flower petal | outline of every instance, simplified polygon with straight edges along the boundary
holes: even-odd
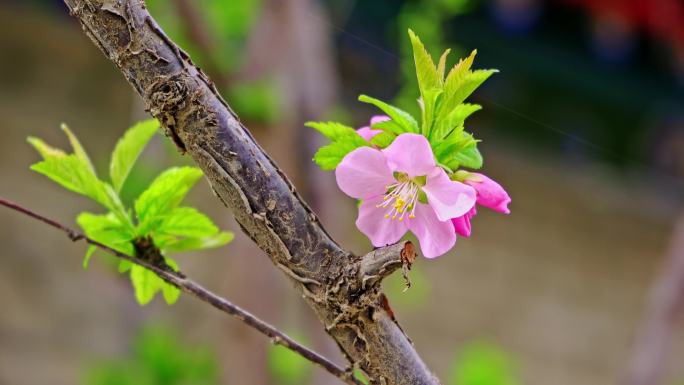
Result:
[[[507,206],[512,200],[502,186],[485,175],[477,173],[472,173],[475,177],[466,178],[464,182],[473,187],[477,192],[477,203],[484,206],[501,213],[507,214],[511,213]]]
[[[376,206],[383,202],[382,196],[377,196],[363,201],[359,208],[359,215],[356,221],[357,228],[369,238],[374,247],[380,247],[395,243],[405,234],[408,229],[406,221],[393,220],[385,217],[388,210],[387,208],[380,208]]]
[[[431,206],[424,204],[417,204],[414,218],[410,219],[408,225],[409,229],[415,234],[419,241],[422,253],[427,258],[434,258],[444,254],[454,246],[456,241],[456,235],[453,224],[450,220],[446,221],[440,221]]]
[[[370,120],[369,126],[365,126],[357,129],[357,133],[366,140],[369,141],[375,136],[383,132],[382,130],[370,128],[375,124],[385,121],[391,120],[389,116],[383,115],[374,115]]]
[[[371,129],[368,125],[357,130],[356,129],[357,134],[358,134],[367,141],[369,141],[375,136],[381,133],[383,131],[381,130]]]
[[[346,155],[335,170],[336,180],[339,187],[343,192],[353,198],[362,199],[384,194],[388,184],[394,183],[394,178],[383,153],[379,150],[368,147],[360,147]]]
[[[470,237],[472,228],[471,225],[471,220],[476,214],[476,208],[474,205],[473,208],[461,217],[451,219],[456,233],[460,235],[466,237]]]
[[[428,203],[434,210],[440,221],[445,221],[462,216],[474,207],[476,200],[476,190],[472,187],[460,182],[450,180],[444,171],[440,169],[439,171],[427,177],[426,185],[421,188],[425,193],[428,199]]]
[[[387,157],[388,163],[393,171],[397,171],[405,173],[412,177],[428,175],[435,170],[436,162],[431,147],[427,139],[421,135],[410,133],[405,133],[400,135],[386,148],[382,150]]]
[[[376,115],[372,117],[371,116],[370,123],[371,126],[377,123],[383,122],[384,121],[388,121],[392,119],[389,116],[385,115]]]

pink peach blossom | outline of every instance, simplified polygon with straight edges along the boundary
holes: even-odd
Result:
[[[476,189],[461,182],[451,180],[442,168],[438,167],[428,140],[419,134],[406,133],[400,135],[386,148],[382,150],[369,147],[361,147],[347,154],[336,169],[337,184],[343,192],[353,198],[362,199],[356,225],[371,241],[377,247],[395,243],[409,230],[418,238],[423,255],[428,258],[433,258],[444,254],[454,246],[456,239],[452,218],[460,217],[467,213],[474,207],[476,200]]]

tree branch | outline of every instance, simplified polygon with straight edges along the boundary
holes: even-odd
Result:
[[[326,232],[311,209],[303,202],[285,175],[258,145],[218,93],[210,79],[168,38],[149,14],[141,0],[64,0],[73,16],[79,20],[86,34],[117,67],[143,99],[147,108],[163,125],[166,133],[182,151],[189,153],[206,175],[219,199],[232,211],[243,230],[270,258],[272,262],[288,276],[349,360],[368,374],[373,384],[407,385],[411,384],[434,385],[439,383],[423,362],[408,339],[385,306],[378,279],[369,285],[358,287],[358,257],[341,248]]]
[[[356,283],[363,290],[376,285],[383,279],[391,274],[401,266],[408,288],[411,284],[408,280],[407,273],[416,257],[415,249],[410,241],[405,241],[393,245],[377,249],[365,255],[360,261],[358,265],[358,280]]]
[[[319,354],[300,344],[284,333],[236,305],[199,285],[181,273],[168,270],[141,259],[124,254],[88,237],[83,234],[20,205],[0,197],[0,205],[4,206],[24,214],[65,232],[70,239],[75,242],[81,240],[102,250],[112,255],[148,269],[152,271],[163,280],[209,304],[219,310],[236,318],[252,328],[270,338],[272,343],[282,346],[298,354],[305,359],[322,368],[345,383],[351,385],[363,385],[363,383],[354,377],[352,371],[343,369]]]

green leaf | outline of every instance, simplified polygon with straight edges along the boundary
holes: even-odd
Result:
[[[147,189],[138,198],[135,202],[135,209],[139,222],[137,231],[140,236],[147,235],[150,231],[154,229],[156,222],[176,208],[185,197],[192,186],[198,181],[202,174],[200,168],[190,167],[175,167],[165,171],[155,179]]]
[[[133,256],[135,252],[131,242],[134,236],[128,227],[124,224],[112,213],[101,215],[94,214],[87,212],[83,212],[77,216],[77,222],[87,236],[92,239],[108,246],[126,255]],[[88,262],[94,251],[92,245],[86,253],[83,263],[85,269],[87,268]]]
[[[161,222],[157,228],[156,233],[199,238],[214,235],[219,232],[218,227],[207,216],[195,209],[190,207],[177,207],[161,219]]]
[[[313,160],[317,164],[324,170],[334,170],[346,155],[357,148],[362,147],[350,142],[335,142],[322,147],[315,153]]]
[[[396,137],[395,135],[387,132],[383,132],[376,135],[371,139],[371,143],[376,146],[380,148],[385,148],[391,144]]]
[[[162,287],[163,281],[153,272],[139,265],[132,265],[130,269],[130,278],[134,288],[136,299],[140,305],[146,305],[153,299],[155,295]]]
[[[431,57],[418,37],[410,28],[408,31],[412,45],[418,83],[421,95],[425,101],[426,92],[432,89],[441,88],[441,78],[438,70]]]
[[[119,264],[117,269],[119,273],[124,273],[130,270],[133,265],[133,263],[127,260],[121,260],[120,259]]]
[[[478,70],[474,71],[467,76],[461,83],[456,92],[452,94],[450,102],[453,104],[458,104],[463,102],[476,89],[486,80],[493,74],[498,72],[498,70],[489,69],[491,70]]]
[[[332,141],[329,145],[320,148],[314,157],[314,161],[324,170],[330,170],[334,169],[344,156],[355,149],[361,147],[370,145],[370,143],[363,138],[352,128],[336,122],[307,122],[306,125],[315,129]]]
[[[466,118],[483,108],[479,104],[473,104],[463,103],[454,108],[445,120],[446,125],[449,129],[461,126],[464,124]]]
[[[443,90],[439,89],[432,89],[426,91],[424,95],[422,113],[423,111],[423,118],[422,120],[423,124],[421,132],[423,136],[430,137],[435,122],[436,114],[436,110],[438,110],[443,92]]]
[[[483,161],[482,157],[477,147],[478,140],[474,139],[471,134],[462,131],[458,136],[450,135],[448,140],[449,148],[442,148],[438,145],[439,156],[438,161],[453,170],[461,166],[473,169],[478,169],[482,167]]]
[[[305,126],[313,128],[332,141],[336,141],[343,140],[349,136],[354,136],[359,138],[363,140],[356,132],[354,128],[341,124],[341,123],[329,121],[330,122],[309,122],[305,123]]]
[[[469,72],[474,62],[475,57],[477,54],[477,50],[473,50],[468,57],[460,59],[458,63],[451,69],[447,77],[446,81],[448,81],[450,77],[458,77],[462,78]]]
[[[445,98],[444,109],[445,113],[449,113],[457,106],[461,103],[477,88],[494,73],[499,72],[496,70],[480,70],[472,71],[470,70],[477,52],[475,49],[468,58],[460,60],[458,64],[454,66],[447,76],[444,84]]]
[[[157,293],[161,292],[167,304],[172,304],[176,302],[180,295],[180,290],[174,286],[166,282],[158,276],[152,271],[144,267],[133,264],[130,268],[130,276],[134,289],[136,299],[140,305],[145,305],[152,301]],[[166,262],[173,270],[178,271],[178,266],[174,260],[165,257]]]
[[[462,165],[471,168],[480,168],[482,165],[482,158],[476,146],[479,141],[475,139],[472,135],[464,131],[462,125],[454,130],[442,140],[432,147],[439,164],[444,165],[450,169],[455,170]]]
[[[450,136],[440,141],[435,145],[433,145],[433,152],[435,156],[439,163],[446,164],[452,158],[454,153],[463,147],[462,143],[463,141],[460,135],[456,136]]]
[[[399,135],[406,132],[404,128],[393,120],[386,120],[384,121],[378,122],[372,125],[371,129],[378,129],[391,134],[394,136]]]
[[[30,167],[32,170],[42,174],[69,190],[86,196],[94,200],[108,208],[113,208],[114,205],[103,184],[75,154],[51,156],[40,162],[34,164]]]
[[[178,301],[179,296],[180,298],[181,291],[180,289],[164,281],[162,288],[162,293],[165,300],[167,304],[171,305]],[[179,267],[177,263],[173,259],[169,258],[165,258],[165,261],[168,266],[175,271],[179,271]]]
[[[197,250],[216,248],[220,247],[232,241],[234,237],[234,234],[230,232],[221,232],[211,236],[199,238],[171,239],[166,239],[158,242],[158,246],[162,249],[164,253],[174,253]]]
[[[88,268],[90,259],[94,253],[98,249],[95,245],[90,245],[87,250],[82,263],[83,268],[86,269]]]
[[[461,166],[473,169],[480,169],[483,164],[483,160],[482,156],[476,146],[472,146],[456,153],[453,159],[455,159]]]
[[[39,153],[44,159],[51,157],[62,157],[67,155],[62,150],[50,146],[40,139],[35,137],[29,136],[27,140]]]
[[[445,71],[447,58],[450,53],[451,49],[446,49],[445,51],[440,58],[439,62],[438,63],[437,70],[440,81],[441,82],[443,82]]]
[[[110,175],[115,192],[120,192],[129,173],[140,154],[150,140],[160,127],[159,122],[155,119],[151,119],[140,122],[129,128],[121,139],[117,143],[111,157],[110,166]]]
[[[413,116],[406,112],[396,107],[366,95],[360,95],[358,99],[360,101],[374,105],[384,112],[397,124],[404,130],[400,133],[407,132],[419,133],[420,131],[418,124]],[[375,128],[378,125],[374,125]]]
[[[92,173],[92,174],[96,176],[96,173],[91,161],[84,149],[77,138],[64,122],[62,123],[60,128],[64,131],[67,136],[69,140],[75,155]]]
[[[162,288],[162,293],[165,300],[167,304],[171,305],[177,302],[178,298],[180,297],[181,291],[181,290],[174,286],[165,282]]]
[[[437,121],[434,129],[431,133],[430,138],[431,143],[436,144],[443,140],[443,138],[452,133],[454,129],[462,128],[466,118],[482,108],[480,105],[463,103],[465,104],[460,104],[455,108],[443,119]]]
[[[89,195],[85,192],[87,183],[84,179],[87,179],[89,173],[84,171],[80,162],[74,155],[63,155],[61,156],[51,156],[40,162],[33,164],[30,169],[44,175],[68,190],[84,195]]]
[[[128,218],[118,196],[108,184],[103,182],[98,179],[87,155],[78,141],[65,125],[63,128],[69,137],[75,152],[74,154],[66,154],[61,150],[51,147],[38,138],[29,137],[28,142],[40,153],[44,160],[34,164],[29,168],[44,175],[70,191],[89,197],[115,213],[124,223],[128,223]]]

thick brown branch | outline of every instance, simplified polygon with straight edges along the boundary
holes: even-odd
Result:
[[[368,374],[374,384],[406,385],[410,384],[431,385],[439,383],[422,361],[409,340],[384,307],[380,291],[374,286],[369,290],[356,290],[358,269],[351,269],[360,260],[334,242],[282,172],[257,144],[219,95],[212,83],[164,33],[149,14],[141,0],[64,0],[71,12],[80,22],[85,32],[117,67],[141,96],[152,115],[158,118],[180,150],[189,153],[205,173],[218,197],[230,209],[245,232],[293,282],[350,361]]]
[[[351,370],[345,370],[341,368],[317,353],[300,344],[279,330],[245,310],[199,285],[179,272],[173,272],[141,259],[121,253],[74,230],[55,221],[13,202],[0,198],[0,205],[13,209],[45,223],[66,233],[72,241],[81,240],[119,258],[123,259],[144,267],[152,271],[165,281],[209,304],[223,312],[233,316],[249,326],[270,338],[272,343],[283,346],[293,351],[309,361],[321,367],[347,384],[354,385],[363,385],[360,381],[354,377]]]

